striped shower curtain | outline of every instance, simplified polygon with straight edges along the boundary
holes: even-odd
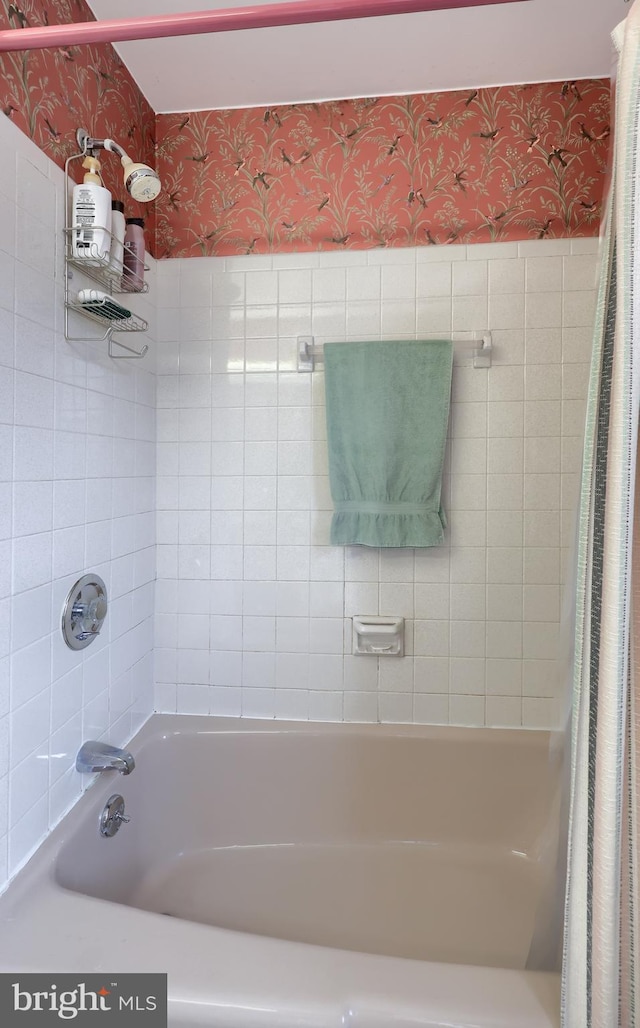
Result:
[[[640,998],[636,994],[638,951],[638,857],[640,752],[640,489],[636,492],[640,340],[640,6],[639,0],[613,35],[619,54],[615,92],[615,124],[611,181],[604,224],[592,365],[588,400],[579,523],[569,839],[562,991],[562,1028],[640,1028]]]

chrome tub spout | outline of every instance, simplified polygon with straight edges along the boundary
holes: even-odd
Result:
[[[105,743],[94,741],[88,741],[83,744],[77,755],[76,762],[76,770],[82,773],[97,772],[108,770],[115,770],[124,775],[128,775],[134,770],[135,762],[133,755],[125,750]]]

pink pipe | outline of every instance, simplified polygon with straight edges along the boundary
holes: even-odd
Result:
[[[269,5],[165,15],[33,27],[0,31],[0,52],[17,51],[40,48],[168,37],[297,24],[354,19],[439,10],[484,6],[500,3],[528,2],[525,0],[293,0]]]

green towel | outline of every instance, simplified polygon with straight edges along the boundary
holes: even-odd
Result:
[[[453,351],[451,341],[364,342],[324,344],[330,487],[335,509],[331,529],[332,544],[359,544],[378,547],[429,547],[442,543],[446,518],[441,506],[441,478],[449,412]]]

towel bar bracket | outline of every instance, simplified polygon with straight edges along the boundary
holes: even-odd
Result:
[[[492,365],[492,338],[490,332],[485,332],[479,346],[473,347],[473,368],[490,368]]]
[[[473,367],[479,369],[489,369],[492,365],[492,352],[493,348],[491,332],[487,331],[481,337],[468,340],[453,340],[455,354],[461,358],[471,359]],[[297,336],[297,350],[298,356],[297,369],[298,373],[312,373],[316,368],[316,361],[323,361],[323,345],[314,343],[314,336]]]
[[[314,340],[313,336],[299,336],[297,340],[298,346],[298,358],[297,371],[300,373],[312,373],[315,369],[315,365]]]

